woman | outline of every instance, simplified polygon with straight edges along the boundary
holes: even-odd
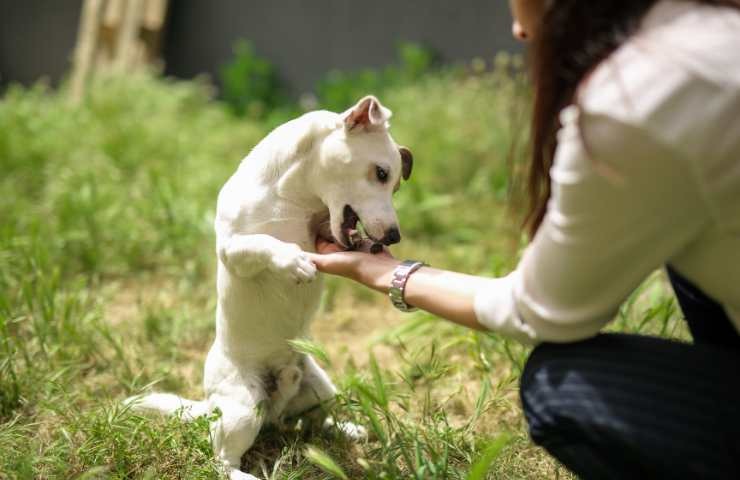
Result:
[[[416,265],[410,269],[386,253],[338,252],[337,246],[320,242],[313,260],[322,271],[351,278],[381,292],[390,292],[400,308],[412,305],[471,328],[493,331],[535,345],[521,379],[522,404],[532,439],[582,478],[740,478],[740,274],[740,0],[691,1],[687,0],[513,0],[514,36],[530,42],[535,98],[529,190],[531,206],[527,224],[532,239],[515,271],[503,278],[487,279]],[[616,313],[621,303],[653,269],[665,265],[694,339],[693,345],[642,336],[597,333]]]

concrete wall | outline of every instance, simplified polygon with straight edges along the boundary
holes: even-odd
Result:
[[[217,2],[219,8],[210,7],[208,1],[179,1],[173,2],[166,44],[167,72],[187,78],[203,71],[216,75],[219,66],[230,59],[232,43],[240,37],[253,41],[259,55],[269,58],[278,68],[282,76],[296,92],[309,90],[329,69],[354,69],[370,66],[383,66],[395,61],[398,41],[413,41],[432,48],[446,61],[467,60],[479,56],[490,59],[500,49],[514,50],[518,47],[512,39],[508,3],[501,0],[249,0],[222,0]]]
[[[27,84],[32,83],[43,77],[56,81],[66,72],[71,64],[72,54],[76,40],[77,30],[82,0],[0,0],[0,86],[12,81]]]
[[[397,42],[412,41],[432,48],[447,62],[471,59],[478,56],[490,59],[500,49],[517,50],[510,36],[510,18],[506,2],[497,0],[171,0],[164,46],[167,74],[187,79],[204,72],[216,79],[219,67],[231,58],[232,45],[239,38],[252,40],[258,54],[271,60],[277,67],[285,83],[297,94],[309,89],[330,69],[351,69],[386,65],[395,61]],[[31,83],[43,75],[57,81],[70,67],[82,0],[0,0],[0,83],[12,82]]]

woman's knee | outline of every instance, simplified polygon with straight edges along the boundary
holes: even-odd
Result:
[[[604,373],[598,365],[598,357],[618,358],[625,348],[625,343],[633,344],[640,339],[628,342],[624,335],[602,334],[586,340],[567,344],[541,344],[533,350],[525,365],[520,381],[520,397],[524,415],[529,427],[531,437],[534,442],[543,446],[562,440],[563,435],[571,439],[594,428],[593,422],[600,418],[609,410],[597,393],[610,386],[605,384]]]
[[[520,398],[524,416],[527,422],[532,440],[538,444],[542,443],[555,426],[552,405],[558,402],[553,402],[553,391],[550,372],[553,361],[553,351],[554,345],[546,344],[540,344],[531,353],[527,360],[520,379]]]

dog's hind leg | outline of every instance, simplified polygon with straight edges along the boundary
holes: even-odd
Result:
[[[257,478],[240,470],[241,460],[242,455],[252,446],[265,420],[267,396],[261,386],[255,384],[253,388],[240,387],[236,396],[229,392],[229,396],[214,394],[209,397],[212,408],[220,409],[221,417],[211,425],[211,435],[215,454],[222,464],[230,480],[258,480]]]
[[[285,417],[295,416],[311,410],[335,398],[337,390],[328,375],[316,362],[312,356],[306,354],[304,361],[303,379],[300,390],[287,405],[285,411]],[[347,421],[337,422],[331,417],[324,417],[323,411],[317,412],[323,422],[324,427],[335,428],[352,440],[361,440],[367,438],[367,432],[363,427]]]
[[[279,371],[275,380],[276,384],[275,392],[270,395],[270,422],[277,422],[281,421],[287,405],[297,395],[300,390],[303,373],[299,367],[294,365],[289,365]]]
[[[299,391],[297,393],[286,406],[285,411],[285,416],[294,416],[310,410],[324,402],[332,400],[336,396],[337,390],[328,375],[316,362],[312,356],[306,355],[303,362],[303,376]]]

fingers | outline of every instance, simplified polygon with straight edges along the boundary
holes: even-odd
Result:
[[[378,255],[392,256],[388,248],[387,247],[368,239],[363,239],[354,251],[356,251]],[[329,254],[348,251],[337,244],[320,237],[317,237],[316,242],[316,249],[318,254]]]
[[[316,267],[321,271],[328,273],[334,273],[338,264],[343,263],[341,258],[334,258],[338,256],[322,253],[307,253],[308,257]]]
[[[341,251],[328,254],[319,253],[315,254],[308,254],[310,259],[320,271],[331,274],[346,276],[350,276],[357,262],[356,255],[365,255],[358,252],[350,252]]]
[[[321,238],[317,238],[316,247],[318,253],[325,254],[335,253],[345,251],[342,247],[336,244]]]
[[[359,247],[358,250],[364,253],[367,253],[376,256],[390,258],[394,258],[387,246],[381,245],[369,240],[365,240]]]

